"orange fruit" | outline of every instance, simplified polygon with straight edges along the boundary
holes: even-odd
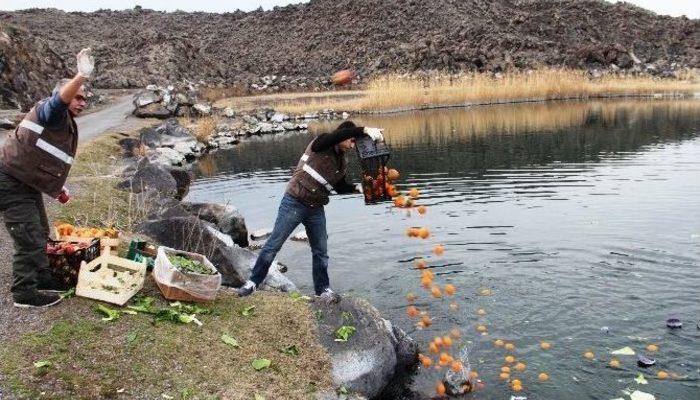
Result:
[[[621,367],[621,364],[619,360],[615,359],[611,359],[609,362],[609,365],[611,368],[618,369]]]
[[[421,271],[421,277],[425,278],[426,277],[430,279],[433,279],[434,275],[432,271],[430,270],[425,270]]]
[[[389,169],[387,173],[387,178],[390,180],[394,180],[398,179],[400,175],[398,170],[391,168],[393,169]]]
[[[459,338],[461,335],[461,333],[459,329],[457,328],[453,328],[450,333],[452,337],[457,338]]]
[[[433,286],[431,290],[431,294],[434,298],[438,298],[442,297],[442,295],[439,287],[437,286]]]
[[[477,329],[478,332],[485,332],[487,331],[487,327],[484,325],[478,325],[476,329]]]
[[[547,373],[543,372],[538,375],[538,380],[542,382],[547,381],[549,379],[549,375]]]
[[[522,383],[520,379],[513,379],[511,383],[512,386],[522,386]]]
[[[456,302],[452,302],[451,304],[450,302],[449,309],[452,311],[457,311],[458,309],[459,308],[457,303]]]
[[[447,284],[444,289],[446,294],[449,296],[453,296],[456,292],[456,290],[455,286],[451,284]]]
[[[497,347],[503,347],[504,345],[504,341],[502,339],[498,339],[494,341],[494,345]]]
[[[654,352],[658,351],[658,346],[654,344],[649,344],[646,348],[646,350],[650,352]]]
[[[506,355],[504,359],[506,363],[511,364],[515,362],[515,360],[514,356],[510,355]]]
[[[398,196],[394,198],[394,205],[399,208],[404,207],[405,203],[405,198],[402,196]]]
[[[657,373],[657,377],[662,380],[664,380],[668,378],[669,376],[669,374],[665,371],[662,370]]]
[[[422,317],[421,322],[422,322],[424,326],[429,327],[432,323],[432,321],[428,315]]]
[[[422,329],[426,328],[426,326],[423,321],[420,321],[416,323],[416,325],[418,329]]]
[[[409,306],[407,309],[407,315],[412,318],[418,316],[419,313],[417,308],[413,306]]]
[[[429,346],[429,350],[434,353],[439,353],[439,348],[436,343],[432,342]]]
[[[514,392],[521,392],[523,389],[521,385],[514,385],[511,387]]]
[[[446,390],[445,386],[442,382],[438,382],[436,385],[436,393],[440,396],[444,396],[446,392]]]
[[[427,207],[422,205],[420,206],[419,206],[417,210],[420,215],[422,215],[426,214],[427,210]]]
[[[419,355],[419,357],[420,361],[423,366],[423,367],[428,368],[431,366],[432,366],[432,360],[428,357],[423,355]]]
[[[406,295],[407,302],[408,301],[410,303],[414,302],[417,298],[417,294],[416,296],[415,294],[411,292]]]
[[[485,310],[483,309],[479,309],[478,308],[477,313],[479,316],[483,316],[487,314]]]
[[[463,370],[463,366],[461,362],[457,361],[453,361],[451,364],[451,368],[453,372],[460,372]]]
[[[429,229],[425,227],[421,227],[423,228],[420,228],[418,233],[421,239],[427,239],[430,235]]]
[[[499,379],[505,381],[509,379],[510,377],[511,376],[507,373],[500,373],[499,375]]]
[[[549,350],[551,348],[551,344],[548,342],[544,341],[540,343],[540,347],[544,350]]]
[[[500,371],[503,373],[510,373],[511,371],[510,367],[506,366],[502,366],[504,367],[501,367]]]
[[[434,338],[433,343],[435,343],[438,347],[443,345],[443,341],[442,337],[438,336]]]
[[[469,378],[470,380],[474,380],[478,378],[478,372],[474,370],[473,370],[469,372]]]
[[[419,197],[420,193],[418,189],[416,188],[411,188],[408,193],[411,198],[415,199]]]
[[[515,349],[515,347],[513,343],[506,343],[504,346],[505,349],[509,351],[511,351]]]
[[[526,367],[526,364],[521,362],[519,362],[515,365],[515,369],[519,372],[521,372],[525,371]]]
[[[414,262],[417,269],[423,269],[427,268],[427,263],[424,259],[420,258],[418,259],[416,259],[415,262]]]
[[[584,358],[591,360],[594,359],[595,356],[593,352],[589,351],[587,351],[583,354]]]
[[[444,253],[444,246],[439,244],[433,247],[433,253],[439,256],[443,255]]]
[[[442,338],[443,344],[444,346],[448,347],[452,346],[453,342],[451,337],[449,336],[445,336]]]
[[[432,284],[432,279],[428,277],[422,277],[421,281],[421,285],[425,288],[430,288],[430,287]]]

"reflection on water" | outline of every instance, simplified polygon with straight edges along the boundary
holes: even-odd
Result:
[[[497,380],[504,353],[490,345],[493,339],[502,338],[516,342],[515,356],[529,365],[521,375],[528,398],[553,399],[623,398],[622,390],[631,386],[667,399],[697,399],[700,362],[700,330],[695,329],[700,311],[700,101],[658,101],[616,101],[556,103],[446,110],[357,118],[362,125],[383,127],[393,153],[391,164],[403,173],[399,188],[421,187],[421,203],[431,205],[427,217],[409,216],[385,205],[365,206],[360,196],[335,196],[327,208],[332,283],[338,290],[367,297],[384,313],[422,343],[459,326],[471,344],[472,366],[488,384],[485,392],[472,398],[509,398],[508,387]],[[201,178],[194,183],[188,200],[229,202],[242,210],[250,230],[272,226],[287,179],[312,134],[297,134],[256,139],[234,149],[213,154],[200,163]],[[657,369],[646,371],[650,384],[640,387],[632,380],[639,372],[633,357],[623,358],[621,371],[606,368],[610,350],[630,346],[639,351],[652,342],[660,345]],[[449,311],[449,301],[428,301],[411,262],[416,256],[425,256],[440,282],[457,285],[459,311]],[[305,244],[288,243],[278,257],[290,265],[289,276],[307,290],[310,286],[310,252]],[[417,306],[434,317],[432,328],[418,332],[405,314],[405,295],[409,290],[421,294]],[[424,371],[413,377],[413,390],[431,392],[439,374]],[[425,241],[410,240],[403,235],[407,226],[428,225],[434,237]],[[662,323],[669,313],[677,313],[688,322],[681,331],[669,332]],[[651,379],[660,368],[676,374],[677,379],[663,382]],[[430,247],[438,242],[446,245],[446,254],[439,258],[430,255]],[[535,382],[538,372],[548,372],[552,380],[547,385]],[[580,354],[591,348],[598,361],[585,362]],[[476,323],[488,325],[489,336],[476,335]],[[540,339],[554,343],[547,353],[538,348]],[[324,131],[336,123],[314,126],[315,131]],[[493,296],[478,296],[482,288],[490,288]],[[477,317],[475,309],[486,308],[487,316]],[[603,326],[611,328],[608,334],[600,333]]]

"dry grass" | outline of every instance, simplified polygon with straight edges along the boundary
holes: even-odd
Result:
[[[244,96],[249,95],[250,91],[247,85],[233,85],[235,86],[219,87],[205,87],[200,89],[200,97],[211,103],[213,103],[221,99],[233,97]]]
[[[193,119],[182,117],[178,119],[180,125],[189,129],[190,129],[197,140],[202,143],[206,143],[210,137],[214,134],[218,123],[216,117],[210,116],[209,117],[195,118]]]
[[[43,391],[45,399],[74,398],[161,398],[162,394],[179,399],[253,399],[256,393],[268,399],[308,399],[314,391],[331,388],[330,358],[317,341],[313,314],[308,305],[294,301],[286,295],[261,292],[249,298],[243,299],[222,293],[213,305],[208,305],[213,314],[197,316],[204,326],[178,325],[167,322],[152,323],[152,317],[145,315],[123,315],[115,322],[105,323],[94,310],[95,302],[79,298],[70,299],[59,307],[62,313],[54,315],[46,331],[26,334],[0,347],[0,373],[8,379],[3,386],[19,398],[38,398]],[[271,368],[256,372],[250,364],[259,357],[272,360]],[[40,360],[50,360],[53,365],[40,375],[32,364]],[[222,334],[227,334],[238,340],[241,348],[235,349],[222,342]],[[294,344],[301,351],[298,356],[284,354],[279,350]],[[251,317],[242,317],[241,310],[254,305],[255,314]],[[158,297],[157,290],[149,279],[146,293]]]
[[[279,111],[290,113],[300,113],[328,108],[336,110],[360,112],[431,108],[437,106],[453,106],[539,100],[562,99],[581,99],[610,96],[633,96],[646,94],[676,92],[687,92],[700,90],[700,84],[695,76],[687,75],[682,80],[616,75],[608,75],[592,80],[586,71],[558,70],[539,70],[539,71],[508,73],[498,78],[488,74],[440,75],[416,78],[393,75],[381,77],[373,80],[360,98],[348,100],[323,99],[301,104],[280,105]]]

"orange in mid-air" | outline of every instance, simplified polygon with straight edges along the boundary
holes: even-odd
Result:
[[[411,198],[415,199],[419,197],[420,193],[418,189],[416,188],[411,188],[408,193]]]
[[[405,206],[405,198],[402,196],[398,196],[394,198],[394,204],[395,206],[400,208]]]
[[[457,361],[453,361],[451,365],[451,367],[452,371],[456,372],[460,372],[463,370],[463,366],[461,362]]]
[[[422,215],[426,214],[427,210],[427,207],[422,205],[418,207],[417,210],[420,215]]]
[[[387,178],[392,181],[398,179],[400,176],[400,174],[398,170],[391,168],[393,169],[389,169],[387,173]]]
[[[354,71],[347,69],[336,72],[332,75],[331,80],[334,85],[341,86],[351,83],[354,77]]]
[[[456,292],[456,288],[454,285],[450,284],[446,284],[444,289],[446,294],[449,296],[453,296]]]

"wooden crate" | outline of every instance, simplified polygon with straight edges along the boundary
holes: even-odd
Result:
[[[76,290],[76,295],[119,305],[123,305],[143,288],[146,274],[146,263],[132,261],[127,259],[113,256],[108,251],[89,263],[83,262],[80,268]]]

